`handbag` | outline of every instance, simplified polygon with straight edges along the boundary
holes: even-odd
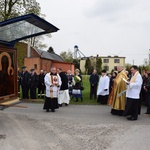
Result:
[[[81,84],[80,89],[81,91],[85,89],[84,88],[82,81]]]

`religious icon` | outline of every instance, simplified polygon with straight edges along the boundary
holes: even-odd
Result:
[[[58,84],[58,81],[57,76],[53,76],[52,78],[53,78],[52,82],[53,80],[53,84]]]

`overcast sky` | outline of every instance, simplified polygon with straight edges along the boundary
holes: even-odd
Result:
[[[63,51],[74,51],[74,46],[77,45],[82,53],[86,56],[96,56],[97,54],[100,56],[106,56],[110,55],[112,56],[117,55],[121,57],[126,57],[126,63],[132,63],[130,64],[140,65],[144,64],[144,59],[149,59],[150,39],[150,0],[37,0],[40,4],[42,11],[42,13],[46,15],[45,19],[60,29],[58,32],[52,33],[52,37],[49,39],[45,39],[44,42],[46,44],[53,47],[54,51],[58,54]]]

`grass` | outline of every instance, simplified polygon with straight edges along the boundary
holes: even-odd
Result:
[[[89,75],[84,75],[82,76],[84,89],[82,92],[83,101],[81,103],[80,99],[78,102],[75,102],[76,99],[74,98],[70,100],[70,104],[85,105],[97,105],[97,100],[92,99],[91,101],[90,98],[90,86],[89,79]],[[44,103],[44,99],[40,98],[42,99],[38,99],[39,98],[35,99],[25,99],[24,102],[29,102],[40,103]],[[20,92],[20,99],[22,95],[22,90],[20,89],[21,94]]]

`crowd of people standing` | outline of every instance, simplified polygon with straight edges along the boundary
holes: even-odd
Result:
[[[93,72],[91,76],[90,77],[90,99],[92,99],[92,95],[95,95],[95,90],[92,89],[97,89],[97,98],[96,98],[98,103],[105,104],[107,104],[111,106],[111,111],[110,111],[112,115],[115,115],[127,117],[127,119],[131,121],[136,120],[138,119],[138,115],[142,114],[141,113],[141,105],[142,101],[145,101],[147,106],[147,111],[143,114],[148,115],[150,115],[150,74],[149,72],[145,72],[141,75],[138,70],[138,67],[135,65],[133,65],[128,72],[123,66],[118,66],[116,71],[113,72],[111,76],[106,73],[106,70],[102,70],[101,76],[99,77],[99,81],[96,80],[95,69]],[[96,87],[93,86],[94,81],[96,81]]]
[[[44,80],[46,73],[46,71],[41,70],[40,74],[38,76],[34,69],[30,69],[30,72],[27,71],[27,67],[25,66],[22,67],[22,71],[21,73],[18,68],[18,86],[19,97],[20,95],[20,88],[22,91],[22,99],[26,99],[30,98],[32,99],[36,99],[37,95],[36,94],[36,89],[38,89],[38,98],[42,98],[43,97],[44,99],[45,91],[45,85]]]
[[[102,70],[100,75],[97,74],[97,70],[94,69],[92,73],[89,78],[90,87],[89,96],[91,101],[94,96],[94,100],[101,104],[107,104],[111,106],[111,114],[115,115],[124,116],[129,120],[137,120],[138,116],[141,112],[141,98],[145,99],[147,106],[147,110],[144,114],[150,114],[150,72],[144,72],[142,77],[139,71],[137,66],[133,65],[130,69],[129,72],[122,67],[124,66],[118,66],[116,71],[112,72],[112,74],[107,74],[106,70]],[[41,98],[45,98],[44,108],[48,113],[50,109],[53,112],[64,104],[68,106],[70,99],[75,98],[77,103],[79,100],[83,101],[82,92],[83,89],[82,76],[79,69],[75,69],[74,76],[69,69],[66,73],[60,68],[52,67],[49,73],[45,71],[41,70],[39,75],[37,75],[34,69],[30,69],[30,72],[28,72],[26,66],[22,67],[22,72],[18,72],[18,92],[20,92],[20,85],[22,90],[22,98],[25,99],[31,98],[32,99],[36,99],[36,97]],[[38,89],[38,95],[36,95],[36,89]]]
[[[63,72],[61,68],[51,67],[51,69],[49,73],[45,71],[41,70],[39,75],[38,76],[34,69],[30,69],[30,72],[27,71],[27,67],[23,65],[21,73],[18,68],[18,92],[20,95],[20,88],[22,92],[22,99],[32,99],[41,98],[45,98],[45,101],[43,109],[47,109],[46,110],[48,113],[51,108],[52,113],[53,112],[64,104],[68,106],[70,99],[70,95],[72,98],[76,98],[76,102],[80,98],[82,102],[82,94],[81,89],[82,77],[78,68],[75,71],[75,75],[72,75],[71,71],[69,69],[67,72]],[[38,95],[37,96],[36,91],[38,91]]]
[[[128,120],[133,121],[138,119],[138,115],[142,114],[141,113],[141,105],[142,101],[145,101],[147,108],[146,112],[143,114],[148,115],[150,115],[150,72],[145,71],[142,75],[140,73],[137,66],[135,65],[134,65],[130,67],[130,70],[126,70],[123,66],[117,66],[117,70],[108,75],[106,71],[107,70],[102,70],[100,76],[98,75],[96,70],[93,70],[93,72],[90,76],[89,80],[90,84],[90,90],[89,95],[90,93],[90,99],[94,98],[99,103],[103,104],[107,104],[111,106],[111,114],[113,115],[117,115],[127,117]],[[79,81],[83,79],[79,78]]]

